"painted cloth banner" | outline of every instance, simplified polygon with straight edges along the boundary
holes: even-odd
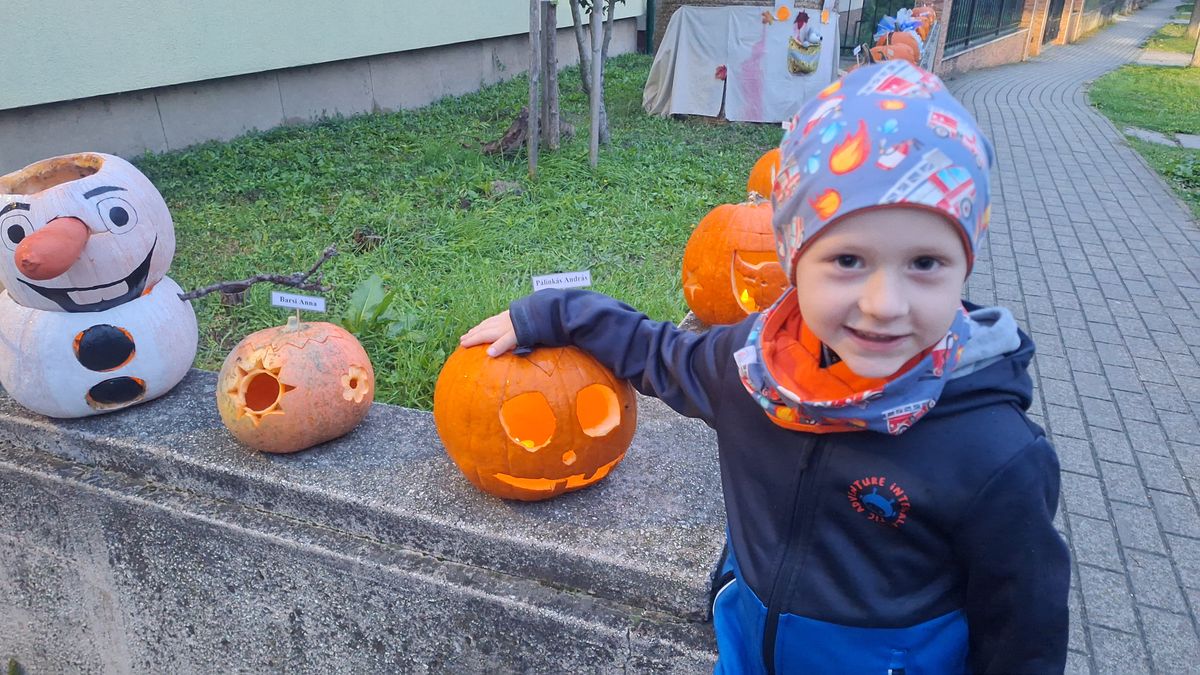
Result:
[[[770,15],[778,9],[762,6],[711,7],[682,6],[673,14],[656,56],[644,91],[643,106],[650,114],[662,115],[679,114],[719,116],[724,96],[725,117],[731,121],[780,122],[792,116],[803,104],[836,79],[840,52],[839,18],[837,12],[789,8],[788,18],[764,22],[764,14]]]

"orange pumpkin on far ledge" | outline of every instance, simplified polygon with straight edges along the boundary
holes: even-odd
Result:
[[[779,168],[781,156],[780,147],[775,147],[762,155],[755,163],[748,178],[747,191],[751,193],[755,193],[764,198],[768,198],[772,195],[774,181]]]
[[[457,349],[445,362],[434,391],[434,418],[437,431],[449,455],[470,482],[484,492],[506,499],[538,501],[586,487],[603,479],[622,460],[635,432],[637,416],[636,399],[631,384],[619,379],[587,353],[574,347],[539,348],[526,355],[505,354],[494,358],[486,355],[486,345]]]
[[[256,332],[242,340],[227,357],[219,374],[216,398],[222,421],[238,440],[255,449],[271,453],[288,453],[302,450],[344,435],[357,426],[369,411],[374,395],[374,371],[367,354],[355,337],[341,327],[325,322],[302,323],[293,315],[286,325]]]

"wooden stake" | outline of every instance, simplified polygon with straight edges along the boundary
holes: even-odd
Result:
[[[600,89],[602,61],[601,56],[601,47],[602,37],[601,22],[603,9],[599,5],[602,0],[593,0],[591,12],[592,64],[591,83],[590,166],[595,169],[598,164],[598,159],[600,128],[600,103],[602,99],[602,93]]]
[[[1195,1],[1191,14],[1187,33],[1188,37],[1194,39],[1200,39],[1200,0]],[[1193,59],[1192,66],[1196,65],[1195,59]]]
[[[540,34],[541,26],[540,8],[542,0],[530,0],[530,48],[529,89],[529,129],[527,141],[529,169],[529,175],[531,179],[536,178],[538,153],[540,108],[539,103],[539,74],[542,57]]]

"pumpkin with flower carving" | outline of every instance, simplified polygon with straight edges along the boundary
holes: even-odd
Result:
[[[287,453],[302,450],[345,435],[361,422],[368,412],[374,396],[374,371],[366,352],[354,336],[339,326],[324,322],[303,323],[291,316],[287,325],[263,330],[246,337],[227,357],[219,374],[216,398],[222,421],[239,441],[255,449],[272,453]]]

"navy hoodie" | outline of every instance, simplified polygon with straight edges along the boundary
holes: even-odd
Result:
[[[719,650],[718,673],[834,673],[910,675],[921,673],[1062,673],[1067,649],[1069,566],[1067,548],[1052,523],[1059,496],[1059,462],[1042,429],[1025,417],[1033,386],[1026,370],[1035,348],[1022,332],[1018,349],[980,364],[967,376],[948,381],[935,409],[899,437],[869,432],[816,434],[788,430],[773,424],[743,388],[732,354],[744,346],[754,318],[698,334],[656,321],[611,298],[592,292],[548,290],[517,300],[510,307],[520,349],[576,344],[645,394],[659,398],[681,414],[703,420],[717,432],[729,540],[714,577],[714,626]]]

